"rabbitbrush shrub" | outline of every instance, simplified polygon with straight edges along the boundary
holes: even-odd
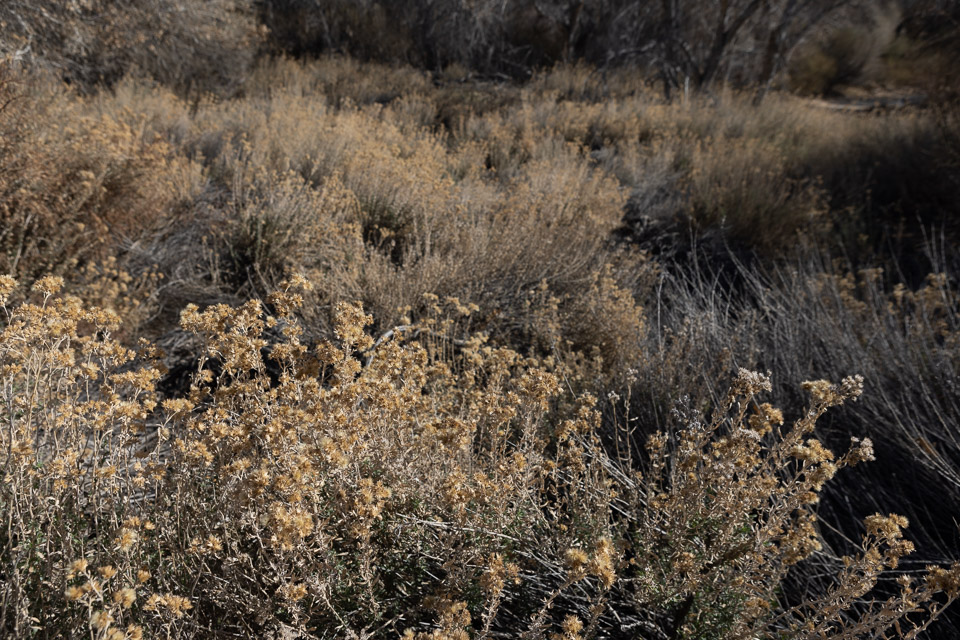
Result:
[[[374,341],[363,329],[372,321],[357,304],[339,304],[335,339],[307,348],[296,313],[306,281],[296,277],[267,301],[184,309],[181,324],[203,342],[191,385],[178,395],[159,397],[157,351],[144,343],[136,353],[114,341],[118,317],[59,294],[59,278],[39,279],[26,303],[4,309],[0,354],[2,485],[0,492],[0,629],[5,637],[209,637],[219,631],[241,636],[483,638],[498,634],[569,639],[629,634],[645,638],[858,638],[892,629],[912,639],[960,595],[960,565],[898,577],[895,596],[871,601],[872,589],[913,547],[903,536],[904,517],[878,514],[867,516],[859,553],[845,559],[830,588],[793,605],[779,600],[779,585],[793,567],[821,551],[815,508],[822,488],[840,469],[873,459],[870,440],[856,440],[838,457],[813,435],[817,419],[829,408],[858,398],[862,380],[806,382],[810,407],[788,427],[781,412],[756,398],[771,388],[767,376],[742,370],[712,419],[690,414],[683,429],[650,437],[643,460],[634,460],[634,448],[601,445],[595,398],[564,393],[565,366],[486,345],[484,337],[457,334],[474,307],[432,297],[433,316]],[[1,278],[0,302],[9,300],[16,283]],[[615,434],[618,445],[631,437],[625,428]]]

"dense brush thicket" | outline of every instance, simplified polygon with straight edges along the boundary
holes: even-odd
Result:
[[[476,73],[483,77],[526,79],[539,67],[579,61],[606,68],[626,66],[644,68],[647,80],[667,92],[709,89],[722,84],[757,89],[761,95],[776,84],[811,93],[832,93],[845,84],[896,77],[932,92],[956,96],[960,5],[956,0],[756,0],[641,2],[634,0],[404,0],[381,2],[370,0],[130,0],[120,3],[101,0],[10,0],[0,7],[0,53],[51,69],[83,90],[112,84],[127,73],[147,75],[185,94],[230,94],[242,89],[243,80],[257,54],[269,53],[308,57],[344,52],[360,59],[411,64],[437,72]]]
[[[711,14],[681,21],[696,3],[653,3],[676,12],[672,39],[641,48],[601,28],[666,24],[634,3],[528,3],[515,3],[215,2],[157,1],[48,3],[10,1],[0,10],[0,231],[0,636],[46,638],[234,637],[591,638],[954,638],[960,627],[950,604],[959,594],[960,426],[960,123],[949,85],[954,5],[918,2],[862,13],[851,3],[799,40],[788,17],[769,59],[737,57],[768,38],[771,14],[747,12],[752,3],[724,2],[729,18],[747,15],[711,63]],[[852,114],[772,87],[825,92],[848,64],[878,82],[916,81],[928,93],[926,106]],[[302,60],[264,55],[281,51],[309,57],[333,50],[420,65],[381,64],[338,55]],[[568,62],[516,84],[492,80],[557,61]],[[884,48],[857,30],[869,28],[889,34]]]

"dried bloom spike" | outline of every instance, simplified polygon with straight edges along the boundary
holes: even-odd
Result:
[[[862,376],[858,375],[855,375],[844,378],[839,385],[839,394],[845,399],[857,399],[862,395],[864,380]]]
[[[646,443],[646,449],[652,456],[664,450],[668,442],[667,436],[662,432],[658,432],[649,436]]]
[[[109,612],[100,610],[102,611],[96,611],[91,614],[90,623],[93,628],[99,630],[103,630],[109,628],[112,624],[114,620],[113,616]]]
[[[802,512],[796,518],[792,526],[784,537],[781,544],[784,564],[788,566],[792,566],[805,559],[815,552],[821,549],[822,545],[815,527],[816,516],[808,512]]]
[[[287,282],[281,283],[281,286],[285,286],[290,288],[297,289],[307,292],[312,291],[314,287],[312,282],[300,273],[296,273],[291,276]]]
[[[481,587],[485,593],[490,594],[500,593],[503,589],[505,585],[505,572],[503,560],[501,554],[493,553],[488,560],[488,568],[482,575],[480,583]]]
[[[750,429],[762,436],[770,432],[774,426],[778,426],[783,424],[783,415],[781,411],[768,403],[765,403],[755,406],[755,413],[748,418],[748,425]]]
[[[0,305],[5,305],[11,293],[16,289],[17,283],[15,279],[8,275],[0,275]]]
[[[74,601],[78,600],[84,596],[86,592],[83,588],[75,586],[69,586],[65,591],[65,596],[68,601]]]
[[[290,583],[282,586],[278,591],[282,597],[292,602],[298,601],[304,598],[308,593],[307,587],[302,583]]]
[[[117,570],[113,566],[109,565],[101,566],[97,571],[103,579],[108,580],[115,576],[117,574]]]
[[[871,516],[866,517],[864,521],[868,534],[891,541],[899,540],[902,536],[902,529],[909,526],[908,520],[903,516],[896,514],[891,514],[884,516],[878,513]]]
[[[132,588],[124,588],[113,593],[113,601],[121,606],[125,609],[128,609],[132,606],[136,599],[136,591]]]
[[[595,550],[589,564],[589,569],[590,573],[599,579],[604,588],[610,588],[616,580],[616,575],[614,567],[614,562],[615,554],[613,545],[608,538],[602,538],[597,541]]]
[[[222,544],[221,539],[214,535],[209,535],[206,539],[205,544],[207,551],[212,552],[218,552],[222,550]]]
[[[125,527],[121,529],[119,534],[115,540],[117,550],[124,552],[130,551],[136,544],[139,538],[137,532],[131,529]]]
[[[87,570],[88,565],[88,561],[84,559],[79,559],[72,562],[69,568],[67,576],[68,579],[72,579],[77,575],[83,573]]]
[[[732,386],[732,390],[735,395],[747,395],[752,396],[764,391],[772,391],[772,386],[769,375],[765,375],[761,373],[748,370],[744,368],[740,368],[736,378]]]
[[[806,381],[802,382],[801,387],[810,393],[815,402],[825,402],[829,396],[831,388],[831,384],[825,380],[816,380],[814,381]]]
[[[802,388],[810,393],[815,403],[828,407],[841,405],[845,400],[850,399],[856,400],[862,394],[863,386],[863,376],[856,375],[845,378],[838,384],[832,384],[825,380],[807,381],[802,383]]]
[[[960,563],[954,563],[950,569],[946,569],[934,566],[927,566],[928,573],[925,579],[925,583],[928,589],[934,592],[943,592],[951,599],[956,598],[960,593]]]
[[[582,571],[589,561],[589,557],[582,549],[576,548],[569,548],[566,552],[564,557],[568,570],[575,573]]]
[[[167,594],[164,598],[164,602],[166,607],[176,619],[183,616],[185,612],[193,608],[191,603],[187,598],[170,594]]]
[[[46,295],[54,295],[61,291],[64,285],[64,282],[62,278],[57,276],[46,276],[36,281],[33,286],[32,289]]]
[[[335,329],[336,335],[345,345],[363,350],[370,348],[374,341],[364,333],[364,328],[374,322],[372,316],[365,314],[360,303],[349,304],[345,303],[339,303],[336,308]]]
[[[154,593],[147,600],[143,607],[146,611],[157,611],[160,607],[164,607],[166,604],[166,598],[162,595]]]
[[[578,636],[583,627],[582,621],[576,615],[569,615],[564,620],[562,624],[563,633],[570,638]]]
[[[854,466],[862,462],[874,461],[876,459],[874,454],[873,443],[868,437],[861,440],[852,436],[851,441],[851,447],[846,457],[847,463],[852,466]]]

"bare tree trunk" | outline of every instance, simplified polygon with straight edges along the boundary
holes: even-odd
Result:
[[[671,89],[677,84],[677,72],[679,65],[677,50],[678,25],[677,20],[677,0],[661,0],[663,13],[662,33],[663,41],[663,60],[661,65],[661,75],[663,80],[665,99],[670,101]]]
[[[570,61],[571,57],[571,53],[575,43],[579,35],[580,25],[580,21],[585,3],[585,1],[581,0],[574,5],[572,11],[568,14],[567,29],[567,37],[562,58],[565,63]]]
[[[828,17],[845,6],[851,5],[855,0],[835,0],[821,4],[813,0],[788,0],[774,28],[771,29],[758,82],[759,89],[754,99],[755,103],[761,102],[770,88],[776,76],[785,66],[792,53],[804,40],[809,33]],[[795,30],[788,36],[789,28],[795,24],[802,24],[801,28]]]
[[[725,26],[728,7],[728,0],[721,0],[721,14],[717,22],[717,28],[711,48],[698,79],[698,85],[701,90],[707,90],[714,80],[724,56],[728,44],[733,40],[744,25],[757,11],[763,4],[763,0],[753,0],[737,15],[729,26]]]

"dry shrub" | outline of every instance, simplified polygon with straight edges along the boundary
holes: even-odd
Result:
[[[157,264],[166,277],[162,304],[168,308],[188,301],[181,292],[219,286],[223,295],[264,295],[289,272],[304,272],[317,286],[309,305],[312,336],[331,326],[333,302],[342,299],[361,299],[386,331],[410,311],[423,312],[423,293],[460,297],[486,309],[487,331],[504,343],[526,331],[523,301],[528,291],[544,282],[564,302],[564,335],[575,335],[578,348],[588,353],[596,346],[607,355],[609,372],[636,352],[613,347],[638,343],[635,324],[606,323],[604,336],[589,332],[596,310],[578,300],[600,277],[616,281],[599,295],[613,300],[633,287],[648,269],[643,255],[617,250],[608,239],[621,220],[626,195],[617,182],[596,169],[584,149],[557,136],[539,139],[537,126],[524,120],[503,122],[495,115],[470,117],[456,141],[426,125],[435,116],[430,95],[407,96],[386,105],[357,106],[334,95],[318,101],[328,84],[311,80],[327,73],[323,64],[304,67],[288,61],[278,63],[279,73],[289,75],[293,86],[241,100],[199,103],[193,114],[186,104],[154,92],[146,96],[125,83],[105,108],[108,112],[137,104],[148,129],[170,143],[178,154],[205,165],[206,187],[194,179],[188,182],[189,215],[169,214],[162,230],[137,244],[142,266]],[[195,225],[193,249],[185,250],[183,233],[172,231],[171,225]],[[344,63],[332,59],[331,75]]]
[[[252,97],[264,97],[280,89],[284,92],[303,97],[312,95],[323,98],[333,106],[362,105],[374,103],[385,104],[403,96],[428,92],[432,87],[430,74],[408,66],[397,64],[390,65],[359,61],[342,55],[327,55],[313,63],[306,64],[286,57],[263,59],[255,66],[245,86],[245,92]]]
[[[636,204],[649,203],[647,212],[631,212],[634,232],[651,248],[678,244],[705,239],[729,244],[740,254],[795,255],[798,229],[832,251],[847,255],[857,267],[889,260],[889,247],[912,283],[921,277],[924,229],[944,230],[950,242],[956,242],[956,191],[960,181],[952,151],[957,123],[932,111],[905,110],[867,116],[835,113],[794,97],[771,95],[760,106],[751,104],[748,96],[729,92],[712,101],[691,100],[687,105],[664,105],[644,100],[633,111],[640,116],[640,146],[631,144],[628,139],[593,153],[607,169],[634,189],[631,198]],[[643,218],[652,218],[654,233],[643,229]]]
[[[691,414],[678,432],[651,437],[643,475],[628,457],[608,455],[600,444],[594,397],[564,395],[559,377],[538,361],[453,331],[476,309],[451,301],[449,313],[436,304],[433,318],[376,343],[363,329],[372,322],[359,305],[338,305],[335,339],[308,350],[295,314],[309,281],[298,277],[270,298],[272,317],[259,302],[185,309],[180,320],[204,345],[191,385],[184,394],[160,399],[153,389],[161,373],[150,364],[155,350],[144,344],[138,356],[111,339],[118,317],[56,294],[62,282],[50,276],[36,282],[36,301],[8,309],[0,342],[3,412],[11,418],[0,434],[5,457],[0,509],[4,593],[0,623],[5,634],[20,638],[33,628],[52,635],[83,629],[93,637],[201,637],[213,632],[311,635],[321,628],[352,637],[485,637],[506,631],[532,638],[636,632],[653,637],[728,638],[788,633],[801,638],[853,638],[898,626],[912,638],[960,594],[960,567],[931,567],[923,578],[901,577],[898,594],[855,615],[850,608],[911,550],[901,516],[869,516],[859,552],[847,558],[832,587],[794,606],[778,601],[778,585],[793,567],[820,549],[814,508],[821,490],[838,470],[873,458],[870,440],[857,441],[837,458],[811,434],[822,413],[860,395],[862,379],[805,382],[811,404],[788,430],[779,411],[753,399],[772,387],[764,375],[742,371],[710,421]],[[617,437],[629,440],[633,429],[626,415]],[[16,283],[4,277],[0,294],[5,302]]]
[[[837,88],[862,81],[864,75],[871,63],[875,63],[879,53],[878,47],[874,43],[874,34],[867,30],[850,27],[845,27],[831,33],[820,42],[810,45],[807,51],[792,60],[789,72],[789,82],[792,89],[800,93],[811,95],[825,95],[834,92]]]
[[[287,273],[307,265],[314,269],[318,281],[332,270],[349,264],[351,251],[362,251],[361,227],[356,223],[358,202],[355,195],[344,187],[335,174],[325,181],[322,189],[313,189],[295,172],[280,176],[270,175],[252,176],[234,192],[229,211],[220,232],[224,248],[228,251],[221,267],[224,276],[240,284],[252,279],[259,283],[277,282]]]
[[[72,99],[45,78],[14,71],[4,65],[0,92],[6,105],[0,116],[0,270],[28,282],[48,272],[72,276],[77,268],[92,262],[102,263],[116,256],[120,243],[136,239],[140,231],[162,218],[179,194],[178,179],[186,164],[183,158],[172,157],[170,145],[146,131],[144,119],[130,112],[104,113],[88,102]]]
[[[529,87],[538,93],[554,93],[563,100],[580,101],[588,102],[592,101],[599,102],[615,97],[620,99],[645,89],[645,79],[640,69],[629,67],[600,68],[581,62],[556,64],[553,68],[535,73],[528,83]]]
[[[782,253],[785,247],[795,246],[801,234],[822,235],[825,210],[824,196],[820,189],[799,179],[790,179],[785,159],[775,147],[753,140],[716,142],[717,148],[698,146],[690,155],[690,218],[695,228],[710,232],[718,232],[724,240],[737,248],[747,247],[768,257]]]

